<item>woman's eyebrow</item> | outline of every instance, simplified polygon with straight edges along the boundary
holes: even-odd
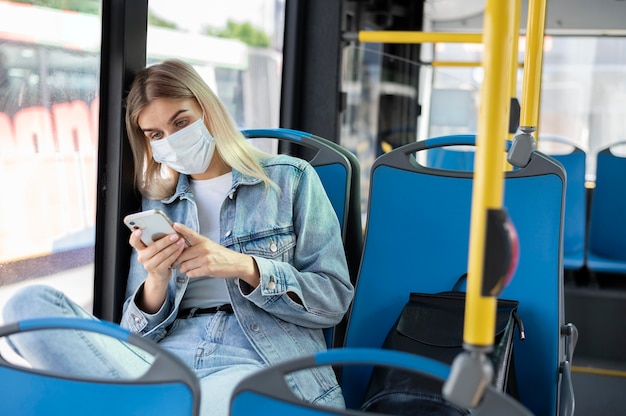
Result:
[[[188,109],[181,109],[174,113],[167,123],[172,124],[178,116],[182,113],[189,111]]]
[[[168,121],[168,124],[172,124],[179,115],[188,111],[190,111],[187,109],[180,109],[173,114]],[[148,127],[149,128],[142,128],[142,130],[144,133],[157,130],[159,129],[156,129]]]

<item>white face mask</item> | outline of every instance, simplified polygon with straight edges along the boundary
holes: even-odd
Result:
[[[166,165],[174,170],[183,174],[195,174],[204,173],[208,167],[212,159],[215,148],[215,141],[204,124],[202,118],[188,126],[162,139],[149,142],[153,152],[153,157],[155,161]]]

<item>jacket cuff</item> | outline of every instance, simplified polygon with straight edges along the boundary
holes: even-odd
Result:
[[[149,314],[139,309],[136,303],[137,296],[140,295],[143,290],[143,285],[142,283],[133,295],[128,305],[122,321],[124,327],[126,327],[132,332],[145,334],[149,332],[165,320],[169,315],[171,311],[170,301],[166,298],[161,307],[155,314]]]
[[[288,284],[284,275],[282,274],[280,269],[275,267],[274,263],[270,260],[262,257],[253,256],[254,260],[257,264],[260,277],[260,283],[256,288],[252,288],[249,284],[238,278],[238,284],[241,294],[250,301],[260,306],[267,302],[267,297],[274,296],[279,296],[287,292]]]

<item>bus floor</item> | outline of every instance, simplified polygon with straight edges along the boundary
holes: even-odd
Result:
[[[587,270],[577,271],[575,278],[566,279],[565,296],[565,306],[566,322],[574,323],[580,335],[573,356],[572,369],[576,416],[626,414],[626,318],[626,279],[626,275],[605,274],[589,279]]]
[[[626,413],[626,367],[622,370],[616,370],[616,363],[607,361],[598,361],[575,357],[572,377],[575,397],[575,416],[620,415]]]

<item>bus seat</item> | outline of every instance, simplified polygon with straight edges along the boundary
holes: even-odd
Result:
[[[580,147],[572,140],[564,137],[551,135],[541,135],[538,142],[538,150],[554,158],[562,164],[567,174],[566,197],[563,242],[563,265],[565,270],[579,270],[585,265],[585,250],[587,223],[587,202],[585,185],[586,151]]]
[[[590,272],[626,273],[626,222],[624,218],[626,210],[626,194],[623,183],[626,173],[626,155],[624,151],[626,147],[626,140],[612,144],[598,151],[596,158],[596,179],[590,205],[589,236],[587,251],[587,266]]]
[[[426,166],[440,169],[464,171],[474,171],[474,156],[475,150],[474,146],[447,146],[443,147],[436,147],[426,150],[427,162]],[[449,138],[451,140],[455,140],[459,138],[464,139],[472,140],[476,135],[451,135],[449,136],[440,136]]]
[[[298,146],[298,156],[309,161],[318,174],[339,220],[352,283],[355,282],[360,260],[363,239],[361,218],[360,177],[360,168],[359,161],[353,153],[338,144],[310,133],[291,129],[277,128],[268,129],[250,129],[241,131],[248,138],[268,138],[277,139],[285,143]],[[326,337],[329,348],[333,345],[342,345],[343,323],[334,328],[334,336],[327,330]]]
[[[0,340],[6,341],[8,337],[17,337],[31,331],[39,331],[62,330],[78,330],[102,335],[109,342],[126,342],[131,347],[141,351],[153,360],[150,369],[137,377],[120,379],[104,378],[94,378],[87,375],[58,374],[17,361],[5,352],[0,358],[0,401],[2,405],[2,415],[35,415],[48,414],[108,416],[113,415],[165,414],[170,415],[199,415],[200,387],[196,375],[174,356],[150,340],[143,338],[109,322],[78,318],[39,318],[0,326]]]
[[[424,375],[442,381],[448,377],[450,369],[447,365],[424,357],[397,351],[361,348],[338,348],[313,355],[292,360],[262,370],[241,381],[236,388],[231,399],[231,416],[247,416],[252,414],[259,416],[291,415],[296,416],[311,416],[344,415],[363,416],[373,414],[352,409],[345,410],[306,403],[296,397],[289,388],[285,380],[285,375],[303,369],[328,365],[355,366],[371,366],[394,367]],[[528,411],[509,397],[500,393],[489,385],[479,406],[472,411],[472,415],[499,415],[504,414],[512,416],[529,415]]]
[[[443,146],[476,145],[474,136],[449,136],[422,140],[396,149],[376,159],[371,171],[368,217],[361,266],[357,281],[355,297],[348,319],[345,348],[380,348],[389,330],[399,315],[411,292],[433,293],[450,290],[457,278],[467,270],[473,173],[433,168],[420,163],[420,152]],[[533,152],[527,167],[505,172],[504,205],[519,234],[520,256],[515,276],[501,294],[502,298],[519,300],[521,316],[525,324],[527,336],[523,342],[516,338],[514,352],[521,403],[537,415],[556,415],[558,406],[559,379],[569,380],[570,375],[564,367],[567,336],[560,333],[564,326],[563,281],[561,246],[564,207],[565,175],[562,166],[541,152]],[[344,368],[340,376],[346,400],[352,408],[362,400],[370,374],[364,368]]]

